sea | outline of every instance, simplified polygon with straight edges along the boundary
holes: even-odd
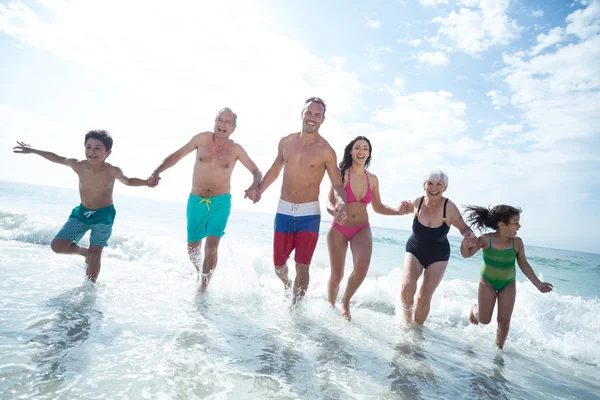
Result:
[[[117,215],[110,244],[104,251],[98,284],[87,283],[84,277],[85,265],[83,257],[54,254],[48,245],[79,199],[77,190],[0,181],[0,399],[548,399],[600,399],[600,255],[526,245],[528,259],[539,277],[554,284],[554,292],[542,295],[518,270],[516,302],[510,332],[503,351],[495,348],[496,318],[487,327],[468,324],[469,307],[476,302],[481,255],[465,260],[459,255],[460,238],[450,237],[452,254],[445,276],[433,298],[429,317],[423,327],[404,328],[400,323],[400,292],[404,246],[411,232],[373,227],[373,257],[368,276],[351,302],[353,321],[347,322],[327,304],[328,256],[326,244],[327,222],[322,222],[319,243],[312,263],[310,289],[300,307],[292,309],[272,266],[273,214],[234,210],[221,243],[218,268],[205,295],[199,295],[197,273],[186,255],[185,204],[121,196],[115,196]],[[347,257],[346,278],[351,270],[351,257]]]

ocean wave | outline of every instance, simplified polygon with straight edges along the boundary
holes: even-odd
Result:
[[[174,238],[144,234],[130,234],[117,231],[113,231],[110,241],[110,246],[105,249],[104,256],[111,258],[116,258],[129,261],[143,261],[186,262],[185,246]],[[49,246],[63,224],[51,218],[34,214],[27,214],[4,209],[0,209],[0,240],[14,241]],[[79,242],[83,246],[89,246],[89,235],[87,235]]]

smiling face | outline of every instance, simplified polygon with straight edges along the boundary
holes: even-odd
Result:
[[[443,179],[430,179],[425,181],[424,186],[424,190],[427,197],[432,199],[437,198],[441,198],[443,193],[446,191],[447,187]]]
[[[305,133],[317,133],[321,125],[325,119],[324,113],[325,111],[323,105],[319,103],[311,102],[306,104],[301,114],[303,124],[302,127],[302,131]]]
[[[223,111],[217,115],[215,122],[214,132],[216,137],[226,139],[232,134],[235,129],[234,118],[233,112],[229,111]]]
[[[85,153],[87,161],[92,165],[97,164],[103,163],[108,156],[110,155],[111,151],[107,151],[105,146],[102,141],[93,138],[89,138],[86,142],[85,147]]]
[[[352,162],[359,165],[364,166],[370,155],[370,147],[366,140],[357,140],[354,144],[351,151],[352,158]]]
[[[498,231],[502,237],[511,238],[516,238],[517,232],[521,227],[520,222],[520,215],[516,214],[510,218],[508,223],[500,222],[498,224]]]

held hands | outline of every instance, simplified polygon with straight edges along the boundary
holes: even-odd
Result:
[[[150,175],[151,176],[147,179],[148,185],[148,187],[155,187],[159,184],[159,180],[161,179],[158,173],[155,172]]]
[[[261,200],[261,195],[259,185],[259,183],[255,182],[245,191],[244,199],[245,198],[246,198],[250,199],[253,203],[254,204]]]
[[[33,153],[33,150],[30,145],[23,142],[17,141],[18,145],[18,146],[13,147],[13,152],[16,153],[29,154]]]
[[[537,288],[540,292],[545,293],[547,293],[553,290],[553,285],[547,282],[540,282],[537,286]]]
[[[410,209],[410,203],[407,201],[402,201],[398,210],[399,215],[404,215],[408,213]]]
[[[338,201],[334,210],[334,216],[335,220],[338,224],[343,225],[345,222],[347,218],[346,208],[346,204],[343,202]]]
[[[462,234],[464,238],[461,244],[461,246],[463,245],[467,248],[471,248],[477,245],[477,238],[473,232],[469,229],[466,231]]]

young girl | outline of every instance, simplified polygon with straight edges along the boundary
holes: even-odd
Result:
[[[468,213],[467,221],[481,231],[487,228],[495,229],[495,232],[480,236],[475,246],[468,248],[468,244],[464,240],[461,246],[461,254],[466,258],[473,256],[479,249],[483,248],[483,264],[481,271],[478,295],[478,304],[473,304],[469,318],[470,322],[474,324],[486,324],[490,323],[495,304],[497,298],[498,306],[497,320],[498,324],[496,343],[499,348],[503,348],[509,329],[516,296],[515,276],[516,276],[515,260],[525,275],[536,287],[542,293],[550,292],[553,288],[552,284],[540,281],[536,276],[532,268],[526,260],[523,241],[515,235],[520,227],[520,209],[505,205],[499,205],[490,209],[482,207],[472,206],[465,207]]]

